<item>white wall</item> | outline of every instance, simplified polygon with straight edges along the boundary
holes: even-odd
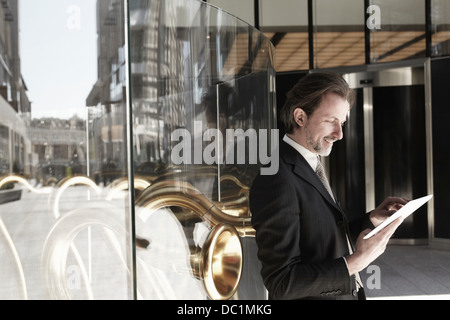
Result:
[[[255,20],[254,17],[254,0],[208,0],[207,2],[212,5],[222,9],[230,13],[251,25],[254,25]]]

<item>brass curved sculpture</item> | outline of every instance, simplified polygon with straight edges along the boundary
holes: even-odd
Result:
[[[62,195],[66,189],[72,186],[78,185],[84,185],[89,187],[93,189],[97,194],[101,194],[101,188],[97,186],[97,184],[90,178],[86,176],[73,176],[61,180],[56,186],[54,198],[50,197],[49,200],[49,206],[52,206],[53,215],[56,220],[60,217],[59,205],[60,199]]]
[[[20,287],[20,292],[21,296],[24,300],[28,300],[27,286],[24,272],[20,257],[13,241],[2,218],[0,216],[0,243],[5,244],[7,253],[13,262],[16,268],[14,270],[18,278],[18,284]],[[3,260],[2,263],[4,264],[7,262]]]
[[[108,195],[107,194],[106,200],[110,200],[114,198],[118,193],[125,191],[129,189],[129,182],[128,177],[123,177],[115,180],[111,183],[111,190]],[[134,188],[135,192],[140,192],[144,190],[151,185],[151,182],[143,177],[135,176],[134,179],[133,184],[134,182]]]
[[[184,226],[199,222],[206,222],[210,229],[208,235],[201,248],[197,247],[190,247],[190,255],[189,259],[193,275],[201,280],[206,292],[211,299],[220,300],[230,299],[235,293],[239,285],[242,273],[243,255],[240,236],[254,236],[254,231],[250,224],[250,215],[248,207],[248,189],[234,177],[230,175],[223,175],[220,183],[229,183],[231,187],[222,192],[221,202],[212,201],[191,184],[185,181],[186,176],[176,173],[174,177],[170,175],[154,179],[152,182],[140,177],[135,178],[135,188],[140,192],[135,203],[137,208],[141,207],[145,208],[151,212],[166,207],[172,207],[176,218]],[[93,188],[96,193],[101,193],[100,189],[91,178],[83,176],[75,176],[61,180],[54,188],[42,190],[33,188],[26,179],[13,175],[0,178],[0,186],[11,182],[24,184],[30,191],[50,194],[54,217],[59,219],[49,235],[45,245],[42,257],[43,261],[43,276],[49,287],[49,293],[52,298],[62,298],[67,299],[72,297],[64,284],[64,260],[69,250],[75,252],[78,258],[77,250],[71,242],[80,230],[90,225],[99,225],[114,230],[117,235],[123,235],[127,232],[117,223],[112,223],[111,217],[106,211],[99,215],[90,210],[74,210],[65,217],[60,216],[58,206],[61,195],[68,187],[80,184]],[[123,178],[112,185],[112,192],[108,193],[107,201],[114,197],[115,192],[128,189],[128,180]],[[82,262],[78,260],[86,283],[86,273]],[[89,298],[93,299],[93,294],[88,285],[86,294]],[[210,172],[201,172],[205,175],[210,176]],[[178,211],[173,207],[183,208]],[[187,239],[191,235],[186,234]]]
[[[41,275],[43,283],[45,283],[48,293],[50,299],[72,299],[72,295],[69,288],[66,273],[68,253],[72,252],[79,267],[81,280],[85,284],[84,288],[86,297],[90,300],[94,299],[94,295],[91,289],[87,269],[76,246],[73,241],[81,231],[91,226],[101,227],[105,234],[108,238],[112,236],[119,237],[126,239],[128,235],[122,223],[107,210],[104,212],[93,209],[76,209],[60,217],[47,236],[43,249],[41,257]],[[118,260],[123,259],[120,252],[116,251]],[[124,263],[125,268],[127,263]],[[117,243],[113,241],[110,243]]]
[[[36,193],[46,194],[50,193],[50,189],[46,188],[47,189],[38,189],[32,186],[28,181],[28,180],[20,176],[16,175],[7,175],[9,176],[0,177],[0,189],[5,185],[9,183],[19,183],[23,185],[30,191]]]
[[[210,298],[214,300],[228,300],[234,295],[239,285],[242,273],[243,255],[241,242],[238,234],[235,228],[227,224],[221,224],[214,227],[209,234],[200,252],[191,256],[191,265],[195,275],[202,280],[205,289]]]
[[[137,198],[135,203],[137,207],[147,208],[148,210],[153,211],[164,207],[177,206],[187,209],[195,213],[196,217],[200,218],[211,226],[214,226],[221,223],[226,223],[232,225],[238,232],[241,237],[251,236],[255,236],[255,231],[251,225],[251,217],[246,210],[245,215],[237,214],[229,214],[225,210],[232,210],[235,205],[238,209],[242,207],[242,203],[247,202],[247,195],[242,192],[240,198],[233,200],[235,201],[217,203],[213,202],[188,182],[177,180],[162,180],[154,183],[142,192],[142,194]]]
[[[193,224],[199,221],[204,221],[212,228],[200,252],[195,248],[191,248],[191,266],[195,276],[201,279],[208,295],[213,299],[222,300],[230,299],[237,290],[241,277],[243,256],[240,236],[254,236],[254,230],[250,224],[250,216],[245,208],[244,213],[230,214],[224,211],[234,207],[242,208],[244,203],[248,203],[248,194],[244,192],[239,192],[239,198],[235,199],[230,198],[228,203],[215,203],[211,201],[202,193],[186,181],[174,180],[164,180],[155,182],[141,193],[136,200],[136,207],[146,209],[151,212],[168,207],[180,207],[185,210],[175,210],[174,214],[178,220],[183,225]]]

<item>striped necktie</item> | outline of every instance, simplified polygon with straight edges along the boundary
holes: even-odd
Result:
[[[317,162],[316,173],[328,192],[333,200],[336,201],[333,194],[327,178],[325,172],[324,168],[320,160],[320,158],[318,155]],[[358,290],[363,287],[362,285],[362,281],[358,272],[355,275],[355,279],[357,290]],[[352,254],[353,252],[347,232],[346,233],[346,237],[349,254]]]
[[[321,164],[320,157],[318,157],[317,160],[317,164],[316,169],[315,171],[320,180],[325,187],[328,192],[333,200],[335,201],[331,188],[327,179],[323,165]]]

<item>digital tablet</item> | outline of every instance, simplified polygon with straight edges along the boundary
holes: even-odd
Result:
[[[384,222],[379,225],[364,237],[364,239],[367,239],[371,237],[377,233],[388,225],[393,221],[401,216],[404,218],[408,217],[411,214],[431,199],[433,195],[429,195],[413,200],[410,201],[384,221]]]

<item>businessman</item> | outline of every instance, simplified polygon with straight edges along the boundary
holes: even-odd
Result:
[[[319,158],[329,155],[335,142],[343,138],[342,127],[346,120],[353,101],[353,92],[341,76],[333,73],[310,73],[303,78],[288,92],[286,102],[280,111],[280,119],[284,126],[286,134],[280,142],[279,151],[279,171],[273,175],[259,175],[254,179],[250,193],[250,209],[252,213],[252,224],[256,232],[256,242],[258,246],[258,257],[262,264],[261,274],[271,299],[365,299],[364,289],[358,273],[384,252],[389,239],[402,221],[398,219],[370,239],[363,239],[364,236],[407,202],[405,198],[389,197],[370,213],[362,213],[360,218],[353,221],[348,220],[330,188]]]

